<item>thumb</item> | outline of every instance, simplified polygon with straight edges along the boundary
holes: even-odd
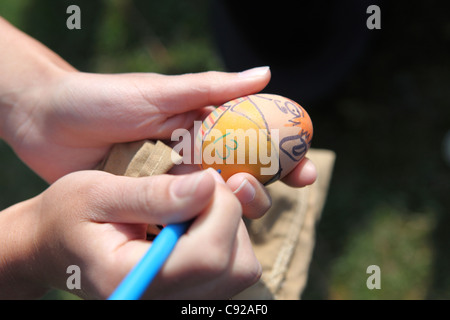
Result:
[[[136,178],[110,175],[102,178],[102,183],[96,185],[92,193],[92,204],[97,210],[91,210],[93,215],[89,218],[97,222],[124,223],[166,224],[187,221],[193,218],[208,205],[214,193],[215,181],[209,169],[189,174],[180,176],[166,175]]]
[[[206,72],[169,76],[153,74],[153,77],[158,77],[158,81],[152,86],[150,93],[154,93],[156,88],[157,96],[148,97],[148,100],[159,106],[161,111],[174,114],[189,111],[203,107],[213,105],[218,105],[238,97],[255,93],[261,91],[269,83],[271,75],[269,67],[259,67],[236,73],[232,73],[212,71]],[[143,95],[149,91],[142,88]]]
[[[155,121],[152,126],[143,126],[143,136],[161,139],[167,139],[176,128],[191,128],[194,120],[198,120],[204,112],[205,107],[220,105],[233,99],[262,91],[270,80],[271,76],[269,67],[258,67],[238,73],[232,73],[212,71],[171,76],[155,74],[150,74],[146,77],[140,78],[140,82],[136,83],[146,101],[157,107],[161,115],[171,115],[167,118],[161,118]]]

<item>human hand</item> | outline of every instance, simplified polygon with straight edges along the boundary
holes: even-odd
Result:
[[[146,224],[168,224],[195,219],[186,234],[182,236],[173,252],[143,298],[174,298],[178,299],[215,298],[229,298],[257,281],[262,269],[253,253],[250,241],[241,217],[242,209],[238,200],[215,172],[209,170],[181,176],[163,175],[139,178],[121,177],[98,171],[81,171],[67,175],[56,182],[36,198],[38,211],[34,213],[36,224],[31,230],[36,250],[33,254],[34,260],[35,281],[48,284],[56,288],[66,290],[67,275],[66,270],[69,265],[79,265],[81,276],[81,290],[71,291],[84,298],[107,298],[119,283],[150,247],[151,243],[146,240]]]
[[[207,106],[219,104],[236,97],[261,91],[270,79],[269,69],[262,68],[236,74],[232,73],[211,72],[173,76],[148,73],[122,74],[110,75],[85,73],[73,71],[59,72],[49,81],[43,83],[39,90],[24,91],[20,98],[20,103],[8,118],[18,123],[10,123],[8,128],[25,128],[7,136],[7,140],[22,160],[47,181],[52,182],[66,174],[74,171],[94,168],[105,157],[112,144],[145,139],[169,139],[174,130],[180,128],[190,128],[195,120],[199,118]]]

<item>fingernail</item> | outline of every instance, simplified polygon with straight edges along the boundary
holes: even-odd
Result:
[[[309,178],[310,177],[316,177],[317,175],[317,171],[316,167],[312,161],[310,160],[308,160],[302,169],[302,176]],[[310,178],[312,180],[311,184],[313,183],[315,179]]]
[[[310,172],[316,172],[316,168],[314,164],[311,160],[308,159],[304,166],[303,170]]]
[[[180,177],[174,180],[172,188],[174,194],[179,198],[183,198],[191,196],[196,192],[198,186],[206,175],[206,171],[199,172]]]
[[[238,74],[239,77],[244,78],[259,77],[264,75],[268,72],[270,68],[268,66],[264,66],[262,67],[258,67],[246,70],[239,73]]]
[[[246,204],[254,200],[256,195],[256,191],[255,189],[250,182],[246,179],[244,179],[244,180],[237,189],[233,192],[238,198],[240,200],[242,204]]]
[[[225,182],[223,178],[218,171],[215,170],[211,168],[208,168],[206,171],[213,176],[216,182],[223,184],[225,184]]]

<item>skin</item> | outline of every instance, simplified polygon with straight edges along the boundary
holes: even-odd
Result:
[[[145,229],[147,224],[166,224],[195,219],[187,233],[182,237],[160,273],[147,291],[145,298],[171,299],[196,298],[229,298],[257,281],[261,274],[261,267],[254,254],[242,217],[259,218],[270,208],[271,200],[265,188],[253,177],[244,173],[235,174],[226,182],[213,170],[200,171],[193,166],[179,165],[168,174],[141,178],[121,177],[93,170],[114,144],[144,139],[160,139],[169,143],[172,131],[178,128],[191,128],[194,120],[201,120],[213,105],[219,105],[237,97],[258,92],[270,81],[270,69],[258,68],[239,73],[210,72],[170,76],[152,73],[96,74],[78,71],[53,52],[0,18],[0,137],[10,145],[22,161],[49,183],[48,189],[32,198],[5,209],[0,213],[0,298],[34,299],[39,297],[52,287],[66,290],[67,267],[74,264],[80,266],[82,289],[70,291],[86,299],[106,299],[151,245],[151,241],[146,241]],[[315,166],[305,158],[283,181],[294,188],[312,184],[316,178]]]

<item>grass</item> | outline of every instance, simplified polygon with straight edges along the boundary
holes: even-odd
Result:
[[[432,266],[433,256],[431,235],[435,226],[432,212],[405,212],[403,207],[395,207],[388,205],[381,205],[370,213],[371,219],[348,238],[348,244],[342,254],[336,259],[331,270],[330,299],[427,299],[427,284],[432,280]],[[369,290],[365,284],[372,272],[367,273],[367,267],[375,264],[380,267],[381,285],[379,290],[375,289]]]
[[[445,1],[432,1],[425,3],[398,2],[381,4],[382,28],[376,32],[362,59],[350,73],[332,92],[307,106],[315,127],[313,147],[332,149],[338,154],[327,203],[317,228],[317,239],[308,284],[302,299],[450,299],[450,258],[448,254],[450,239],[450,173],[450,169],[443,156],[443,140],[450,127],[450,75],[448,54],[450,47],[450,22],[446,16],[450,8]],[[209,2],[205,0],[185,1],[159,1],[129,0],[89,1],[15,0],[0,3],[0,14],[54,50],[80,70],[90,72],[155,72],[169,74],[226,69],[218,52],[212,28]],[[0,140],[0,163],[5,170],[0,170],[0,210],[42,192],[48,186],[16,158],[8,146]],[[82,30],[67,30],[65,10],[69,4],[79,4],[82,14]],[[369,290],[366,285],[368,265],[379,265],[381,273],[381,289]],[[51,299],[69,299],[74,297],[55,290],[45,297]]]

